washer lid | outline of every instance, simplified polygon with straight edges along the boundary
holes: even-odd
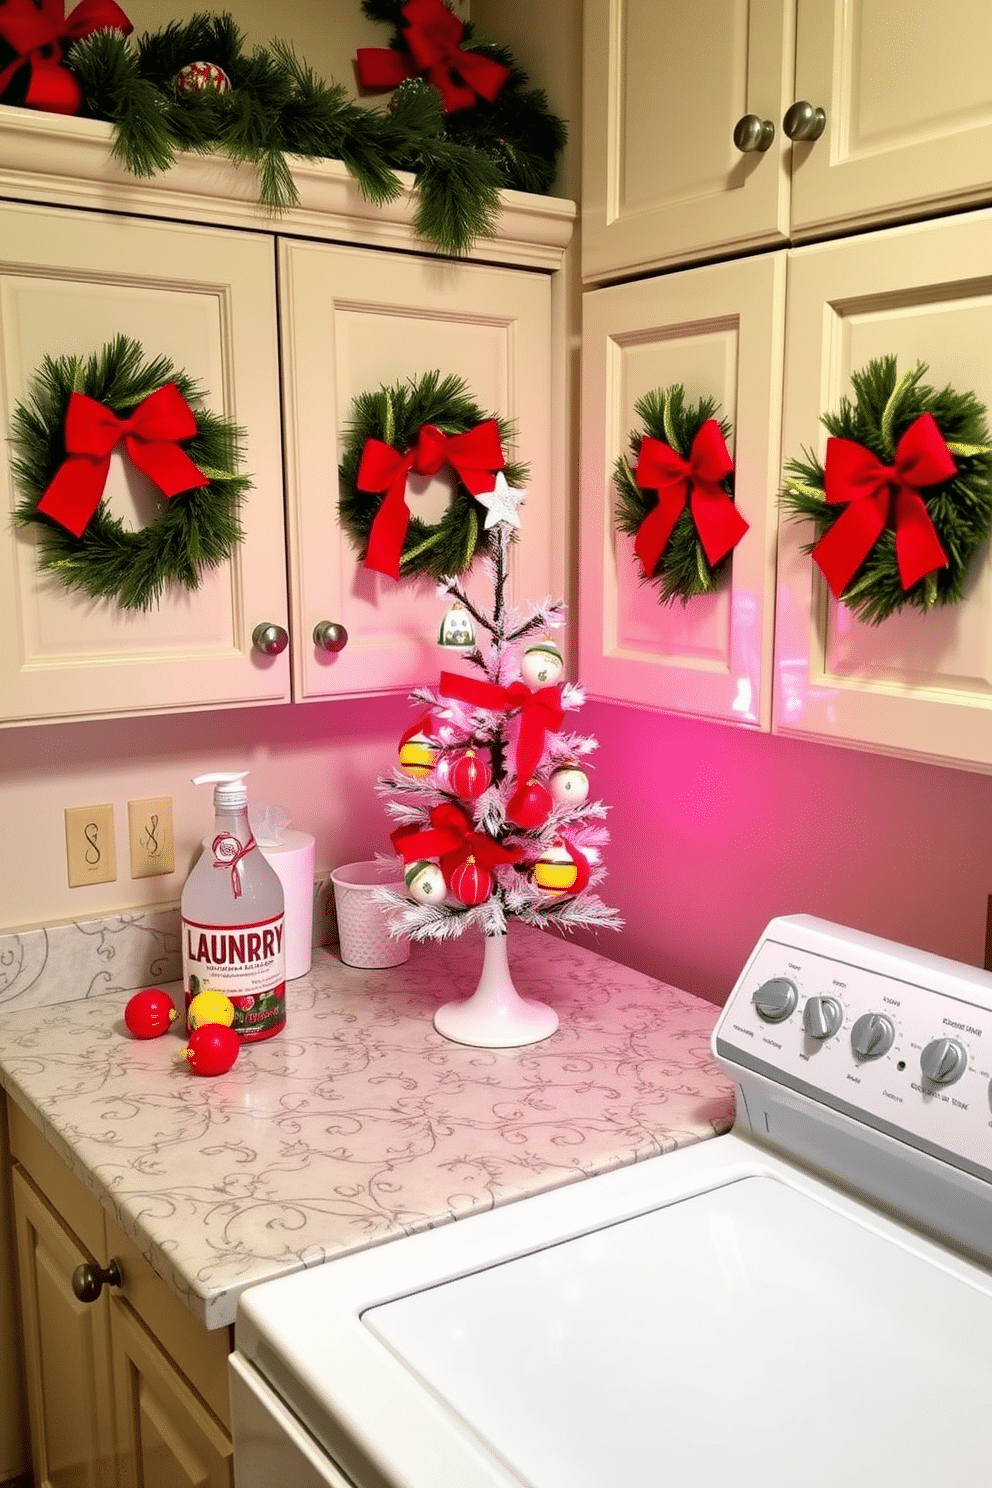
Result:
[[[929,1259],[842,1200],[835,1207],[770,1176],[746,1178],[365,1310],[362,1323],[445,1410],[457,1435],[467,1434],[506,1471],[506,1481],[546,1488],[655,1488],[664,1481],[686,1488],[800,1483],[876,1487],[880,1483],[977,1482],[987,1470],[987,1432],[992,1403],[992,1288]],[[404,1460],[383,1398],[379,1438],[392,1462]],[[420,1482],[414,1465],[404,1482]]]

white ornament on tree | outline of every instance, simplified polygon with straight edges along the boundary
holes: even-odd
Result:
[[[563,658],[557,646],[551,640],[545,640],[527,647],[521,660],[520,667],[522,680],[530,687],[541,687],[553,685],[561,678],[564,668]]]

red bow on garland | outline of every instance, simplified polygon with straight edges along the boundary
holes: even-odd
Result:
[[[101,29],[115,29],[127,36],[133,29],[132,23],[114,0],[83,0],[66,20],[63,0],[44,0],[40,10],[31,0],[7,0],[0,7],[0,37],[16,54],[0,72],[0,99],[4,94],[15,74],[26,66],[30,72],[22,106],[69,115],[78,113],[82,100],[78,81],[63,65],[63,58],[72,44]]]
[[[518,781],[523,784],[532,778],[542,757],[547,732],[558,732],[564,720],[559,687],[553,686],[532,692],[521,680],[506,687],[457,674],[442,672],[438,689],[441,696],[450,697],[484,709],[507,712],[520,710],[520,724],[516,750],[515,771]]]
[[[635,479],[639,488],[656,490],[659,499],[640,524],[635,539],[635,551],[648,578],[652,576],[689,496],[692,516],[708,562],[714,567],[740,540],[749,526],[720,483],[735,469],[718,423],[710,418],[702,424],[693,441],[688,460],[664,442],[649,436],[642,437]]]
[[[488,836],[473,829],[471,820],[461,808],[452,802],[445,802],[433,808],[428,815],[432,826],[423,829],[410,825],[398,827],[390,836],[394,847],[406,864],[421,859],[438,857],[446,882],[455,868],[472,857],[482,866],[491,869],[498,865],[514,863],[522,857],[524,851],[518,847],[504,847]]]
[[[169,382],[146,397],[127,419],[119,419],[112,410],[84,394],[72,392],[67,409],[64,433],[67,456],[45,491],[36,509],[60,524],[75,536],[80,538],[102,499],[112,451],[122,438],[132,462],[169,497],[210,483],[177,442],[194,437],[197,431],[196,418],[177,386]]]
[[[416,445],[405,454],[375,438],[367,439],[363,448],[356,478],[357,489],[367,492],[386,491],[371,528],[363,566],[398,580],[403,547],[411,515],[405,499],[407,474],[435,475],[446,464],[450,464],[472,496],[493,489],[494,475],[505,463],[496,419],[490,419],[461,434],[448,436],[431,424],[422,425]]]
[[[931,414],[925,412],[908,427],[897,444],[893,466],[885,466],[871,451],[851,440],[838,437],[828,438],[824,474],[824,499],[848,506],[814,547],[812,555],[826,577],[834,596],[839,598],[889,523],[894,526],[896,555],[903,590],[949,562],[919,490],[951,480],[958,469]]]
[[[491,58],[460,48],[465,27],[441,0],[410,0],[402,9],[405,39],[410,59],[394,49],[362,48],[355,54],[360,85],[369,89],[392,89],[410,77],[426,72],[428,81],[441,91],[446,114],[476,107],[476,95],[493,102],[510,76],[509,69]]]

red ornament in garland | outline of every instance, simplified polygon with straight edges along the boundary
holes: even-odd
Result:
[[[203,61],[195,61],[186,65],[176,74],[175,85],[177,93],[181,96],[207,92],[226,93],[231,90],[231,81],[225,71],[215,63]]]
[[[477,800],[491,784],[491,772],[487,764],[479,759],[474,749],[469,749],[453,758],[448,770],[448,778],[454,792],[465,800]]]
[[[127,1028],[134,1037],[141,1039],[149,1039],[158,1037],[165,1033],[177,1016],[177,1011],[172,1001],[165,992],[157,988],[146,988],[133,995],[126,1005],[124,1017]]]
[[[508,820],[518,827],[529,830],[538,828],[546,821],[554,806],[554,801],[548,789],[538,781],[532,779],[523,784],[518,784],[507,805],[506,815]]]
[[[479,864],[474,856],[471,855],[451,870],[447,878],[448,887],[458,900],[463,904],[470,907],[479,905],[489,898],[493,888],[493,876],[489,869]]]
[[[31,0],[0,0],[0,41],[9,55],[0,67],[0,102],[67,115],[79,114],[83,97],[77,79],[62,63],[72,44],[99,30],[112,28],[127,36],[134,29],[130,20],[114,0],[83,0],[66,19],[64,0],[43,0],[40,7]]]

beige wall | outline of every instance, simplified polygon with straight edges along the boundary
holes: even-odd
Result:
[[[249,769],[252,798],[282,803],[298,827],[315,833],[319,870],[387,848],[388,821],[373,789],[376,777],[393,763],[397,739],[412,717],[405,698],[396,698],[0,730],[0,931],[175,903],[200,840],[210,826],[210,794],[190,784],[192,774],[214,769]],[[384,44],[389,32],[363,18],[358,0],[285,0],[276,8],[256,0],[240,0],[229,6],[251,44],[267,44],[275,35],[290,42],[319,74],[354,87],[352,62],[356,46]],[[578,101],[581,5],[578,0],[551,0],[545,5],[504,0],[475,6],[479,32],[507,43],[536,84],[545,87],[555,110],[567,118]],[[106,803],[114,805],[119,875],[114,883],[69,889],[65,873],[64,808]],[[163,795],[173,798],[177,869],[169,876],[132,880],[128,861],[127,801]],[[124,6],[140,34],[208,8],[192,0],[135,0]],[[575,178],[577,125],[573,133],[565,174]],[[556,414],[571,427],[570,392],[567,388]],[[572,338],[572,375],[577,357],[577,337]],[[577,315],[577,286],[568,313]],[[550,56],[547,72],[541,62],[544,47]]]

